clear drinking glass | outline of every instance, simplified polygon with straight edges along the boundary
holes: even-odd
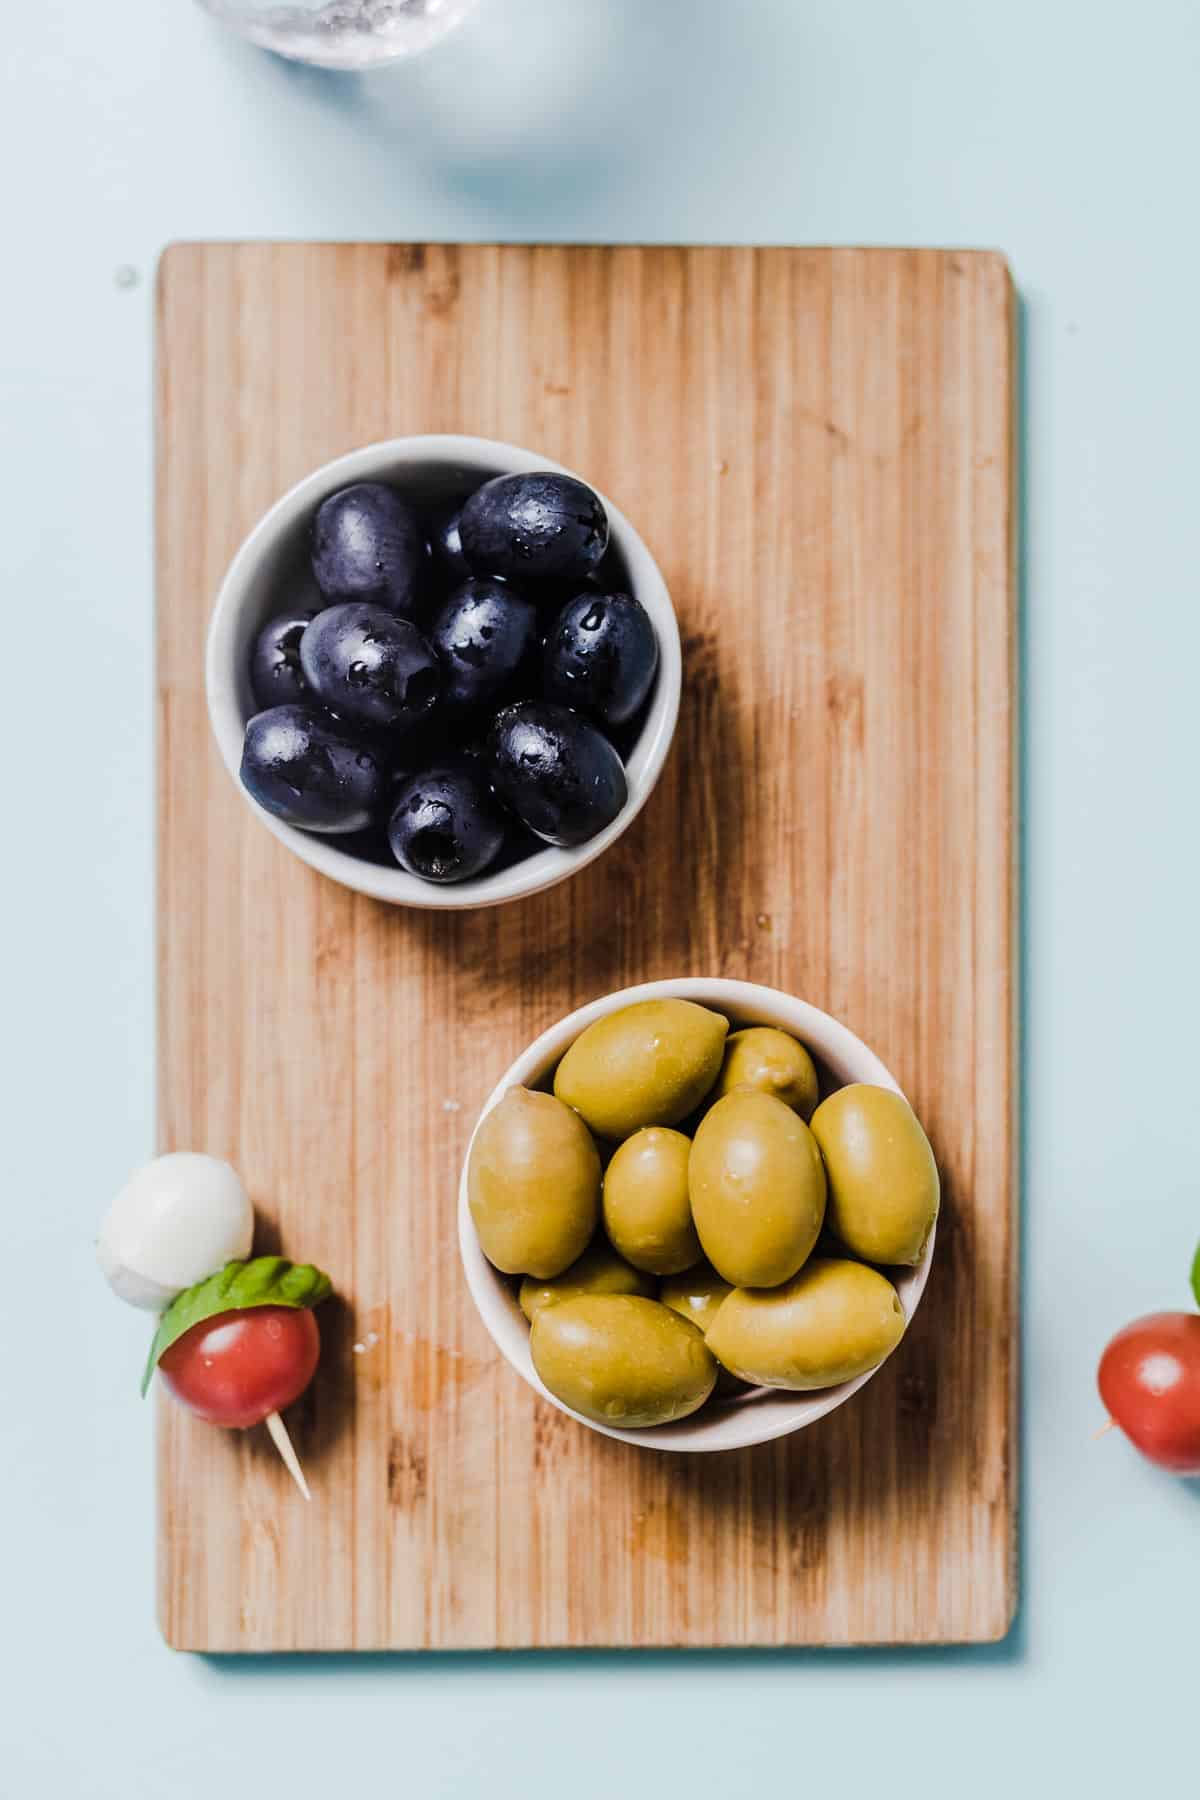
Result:
[[[394,61],[424,49],[453,29],[478,4],[478,0],[273,0],[199,0],[206,10],[259,46],[289,58],[332,69],[361,70]]]

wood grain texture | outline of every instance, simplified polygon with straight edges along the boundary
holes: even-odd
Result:
[[[224,1434],[159,1403],[159,1580],[161,1625],[171,1644],[205,1651],[500,1646],[836,1644],[991,1640],[1006,1632],[1014,1608],[1015,1434],[1013,299],[1004,261],[989,254],[773,249],[176,245],[160,268],[158,389],[160,1140],[228,1156],[244,1174],[262,1220],[261,1243],[325,1265],[341,1297],[322,1310],[324,1368],[290,1419],[317,1496],[306,1508],[262,1433]],[[741,977],[798,992],[848,1022],[892,1067],[930,1130],[945,1182],[935,1273],[914,1329],[885,1370],[852,1404],[792,1440],[724,1457],[662,1457],[597,1437],[540,1403],[491,1349],[460,1276],[455,1239],[456,1176],[475,1111],[515,1052],[566,1010],[620,985],[689,972]],[[405,913],[344,892],[297,862],[252,820],[217,758],[203,708],[202,643],[212,598],[237,543],[271,501],[315,464],[374,438],[455,430],[520,442],[587,473],[635,520],[663,566],[685,637],[684,703],[676,749],[648,808],[613,852],[549,895],[478,914]]]

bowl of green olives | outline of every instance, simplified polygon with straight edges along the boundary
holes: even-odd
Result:
[[[582,1007],[542,1034],[510,1067],[487,1100],[468,1146],[459,1193],[459,1246],[468,1287],[495,1346],[536,1393],[584,1425],[616,1439],[666,1451],[713,1452],[759,1445],[804,1428],[849,1400],[899,1345],[925,1290],[934,1251],[941,1188],[932,1148],[898,1084],[874,1052],[845,1026],[809,1003],[774,989],[734,980],[685,978],[628,988]]]
[[[292,853],[339,883],[380,900],[419,908],[460,909],[497,905],[542,891],[583,868],[625,832],[654,788],[674,737],[681,687],[680,635],[666,586],[649,548],[620,510],[578,476],[529,449],[463,436],[418,436],[373,444],[317,468],[268,510],[234,557],[217,598],[208,638],[206,682],[210,720],[223,760],[255,815]]]

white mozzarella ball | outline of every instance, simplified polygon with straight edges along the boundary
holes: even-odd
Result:
[[[135,1172],[117,1195],[103,1223],[97,1245],[98,1262],[115,1294],[135,1307],[161,1311],[180,1292],[227,1264],[249,1256],[253,1234],[253,1208],[239,1177],[230,1164],[201,1152],[178,1152],[159,1157]]]

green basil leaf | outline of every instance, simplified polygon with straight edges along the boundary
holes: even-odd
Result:
[[[305,1309],[315,1306],[332,1292],[331,1278],[312,1265],[297,1265],[279,1256],[264,1256],[245,1261],[235,1261],[178,1294],[160,1317],[140,1389],[144,1397],[162,1354],[191,1327],[224,1312],[273,1305]]]
[[[1192,1266],[1191,1277],[1191,1283],[1197,1306],[1200,1307],[1200,1246],[1198,1246]]]

